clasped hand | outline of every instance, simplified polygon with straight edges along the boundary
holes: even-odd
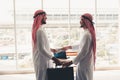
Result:
[[[62,65],[63,68],[70,66],[72,63],[72,61],[71,60],[59,59],[58,59],[60,62],[59,66],[60,65]]]

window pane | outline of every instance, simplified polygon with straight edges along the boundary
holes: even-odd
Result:
[[[18,55],[17,60],[18,58],[17,62],[18,61],[17,63],[18,69],[33,69],[32,56],[32,49],[31,32],[33,21],[33,16],[35,11],[41,8],[41,1],[39,0],[29,0],[31,1],[25,0],[16,0],[16,37],[17,53]]]
[[[69,0],[71,1],[70,4],[71,5],[70,8],[71,13],[70,11],[71,14],[70,19],[72,24],[78,24],[79,25],[80,20],[80,16],[85,13],[89,13],[94,15],[95,11],[95,0],[88,0],[90,1],[86,0],[79,0],[73,1],[75,0]]]
[[[16,60],[15,55],[16,55],[15,52],[15,39],[14,35],[15,37],[14,30],[14,24],[13,26],[14,22],[13,11],[12,12],[13,8],[13,2],[8,0],[1,0],[0,5],[1,5],[0,9],[1,13],[0,11],[0,18],[1,16],[0,21],[0,63],[1,67],[0,65],[0,70],[8,70],[6,71],[11,70],[15,70],[16,68],[16,62],[15,58]]]
[[[48,17],[47,20],[47,24],[62,24],[60,23],[64,24],[67,24],[68,22],[68,11],[69,5],[68,1],[70,0],[43,0],[43,8],[47,13]]]
[[[97,29],[96,27],[97,31],[96,30],[97,34],[97,45],[98,43],[97,48],[97,65],[98,67],[103,66],[101,67],[106,66],[118,66],[119,64],[120,55],[118,54],[119,52],[118,53],[119,49],[119,39],[118,37],[119,33],[118,35],[119,31],[119,19],[118,21],[119,17],[118,19],[119,15],[118,17],[119,13],[119,0],[109,1],[111,0],[96,0],[98,1],[97,4]]]
[[[0,12],[1,10],[0,15],[0,26],[1,24],[0,28],[13,27],[14,27],[13,24],[14,21],[13,16],[13,10],[12,12],[13,8],[13,2],[9,0],[1,0],[0,5]],[[2,27],[2,25],[3,25],[3,26]],[[5,26],[4,27],[4,25],[5,25]]]
[[[0,63],[1,67],[0,65],[0,70],[15,70],[16,68],[16,60],[15,55],[16,57],[15,50],[15,45],[14,32],[13,28],[11,29],[7,28],[9,29],[0,29]],[[6,25],[5,27],[7,27]]]

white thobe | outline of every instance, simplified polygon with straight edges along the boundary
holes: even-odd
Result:
[[[53,56],[53,52],[52,54],[49,46],[49,44],[48,39],[45,33],[42,28],[41,26],[37,31],[36,34],[36,39],[37,43],[36,41],[36,47],[33,53],[33,59],[34,65],[36,76],[36,80],[47,80],[46,73],[46,71],[49,66],[50,60]]]
[[[88,30],[87,28],[84,32],[83,38],[82,39],[80,43],[80,47],[79,45],[80,49],[77,56],[73,59],[73,63],[77,65],[76,76],[76,80],[93,80],[93,52],[92,45],[93,47],[92,42],[92,37],[89,31]],[[73,49],[77,47],[75,46],[72,47]]]

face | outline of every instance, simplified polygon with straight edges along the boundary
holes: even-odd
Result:
[[[41,22],[42,24],[46,24],[46,18],[47,20],[46,14],[43,14],[44,16]]]
[[[81,16],[80,24],[81,26],[79,27],[83,28],[85,25],[83,21],[83,18]]]

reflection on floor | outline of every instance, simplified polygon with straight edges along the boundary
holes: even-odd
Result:
[[[94,74],[94,80],[120,80],[120,70],[109,70],[105,71],[95,71]],[[33,73],[29,74],[13,74],[9,75],[11,74],[7,75],[0,75],[0,80],[35,80],[35,74]]]
[[[105,71],[95,71],[94,74],[94,80],[120,80],[120,70],[109,70]]]

